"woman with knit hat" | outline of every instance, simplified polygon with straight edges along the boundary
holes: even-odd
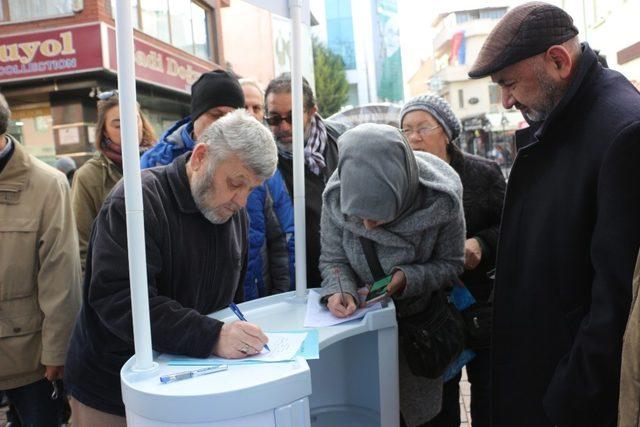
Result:
[[[488,304],[493,284],[487,274],[494,268],[500,220],[505,192],[505,180],[499,167],[495,162],[462,152],[457,145],[461,130],[461,124],[448,103],[440,97],[426,94],[415,97],[407,102],[401,110],[400,125],[403,133],[413,150],[427,152],[437,156],[449,164],[459,174],[463,188],[463,203],[466,226],[464,273],[459,277],[479,304]],[[471,388],[471,416],[474,427],[489,426],[490,397],[489,380],[489,342],[478,343],[474,350],[477,356],[466,366]],[[442,410],[440,414],[427,425],[431,426],[460,426],[459,388],[460,374],[444,384]]]
[[[321,252],[319,265],[322,276],[322,299],[336,317],[346,317],[355,310],[360,288],[373,282],[374,274],[368,263],[362,238],[368,239],[376,254],[383,274],[392,276],[386,293],[393,298],[399,318],[424,312],[429,306],[433,294],[453,282],[463,269],[464,221],[461,196],[461,184],[455,171],[437,157],[426,153],[414,153],[398,129],[387,125],[373,124],[362,124],[346,132],[339,138],[340,154],[337,168],[328,181],[323,196],[321,223]],[[419,426],[433,418],[440,410],[442,380],[413,375],[407,355],[401,347],[399,351],[400,407],[404,426]]]

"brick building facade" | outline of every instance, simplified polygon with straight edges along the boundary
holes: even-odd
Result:
[[[20,140],[28,151],[45,161],[53,162],[58,155],[71,155],[80,164],[94,152],[94,125],[96,118],[96,94],[117,87],[117,75],[114,10],[117,0],[0,0],[0,90],[6,97],[12,109],[12,119],[9,132]],[[138,101],[158,134],[172,122],[188,114],[190,86],[202,72],[216,68],[225,63],[221,33],[220,8],[229,6],[229,0],[132,0],[132,18],[134,22],[134,43]]]

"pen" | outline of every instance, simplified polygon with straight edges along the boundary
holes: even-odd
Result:
[[[225,370],[228,368],[228,365],[214,365],[191,371],[185,371],[168,375],[161,376],[160,379],[161,383],[165,384],[171,382],[183,380],[195,377],[209,374]]]
[[[344,296],[343,288],[342,288],[340,276],[340,272],[338,268],[335,268],[334,270],[334,274],[336,275],[340,291],[341,295],[341,304],[346,307]]]
[[[232,311],[239,319],[239,320],[247,322],[246,318],[244,316],[237,305],[234,302],[230,303],[229,307]],[[270,350],[267,344],[265,344],[264,347],[267,351],[271,351]]]

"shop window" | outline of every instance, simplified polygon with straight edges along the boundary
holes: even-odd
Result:
[[[42,107],[38,108],[18,109],[12,110],[12,117],[9,124],[8,132],[24,145],[25,150],[29,153],[42,160],[49,163],[54,163],[56,156],[53,131],[51,111],[50,107]]]
[[[194,0],[132,0],[132,6],[133,10],[132,19],[136,27],[142,31],[187,52],[208,60],[212,59],[210,19],[211,11]],[[111,0],[112,15],[115,16],[116,0]]]
[[[73,10],[74,0],[49,0],[45,1],[39,0],[0,0],[0,22],[13,22],[28,21],[72,14]]]

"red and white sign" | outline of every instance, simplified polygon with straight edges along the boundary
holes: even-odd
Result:
[[[92,24],[0,37],[0,83],[33,78],[49,77],[81,72],[107,69],[115,73],[117,69],[115,29],[105,24],[93,23]],[[136,80],[142,81],[190,94],[191,86],[203,72],[210,71],[214,66],[213,62],[208,68],[200,61],[191,59],[189,53],[170,50],[160,44],[156,45],[134,38],[134,47]]]
[[[62,28],[53,30],[0,37],[0,82],[5,82],[38,77],[60,75],[102,68],[102,60],[99,23],[85,26]]]
[[[211,71],[214,66],[206,67],[195,61],[189,60],[187,54],[179,55],[162,48],[138,39],[134,37],[134,52],[136,79],[187,93],[191,92],[191,86],[204,72]],[[114,71],[117,70],[116,40],[115,29],[108,27],[109,62],[108,68]]]

